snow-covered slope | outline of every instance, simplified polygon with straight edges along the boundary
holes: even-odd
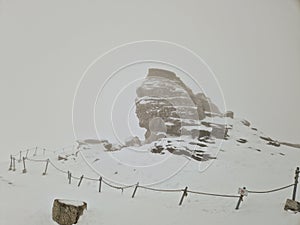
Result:
[[[98,193],[99,185],[98,177],[102,176],[105,182],[121,187],[139,182],[141,186],[165,190],[181,190],[187,186],[188,190],[229,195],[236,195],[239,187],[246,187],[251,191],[263,191],[285,186],[293,183],[295,168],[300,165],[300,149],[290,147],[283,145],[276,147],[273,142],[267,141],[264,134],[239,119],[227,119],[230,127],[228,140],[223,141],[216,139],[201,148],[204,152],[216,158],[205,161],[198,161],[184,155],[177,155],[165,150],[159,154],[150,152],[153,146],[149,144],[141,147],[125,148],[119,151],[107,152],[100,143],[87,144],[81,143],[80,148],[75,147],[54,152],[39,149],[34,157],[34,149],[30,150],[26,161],[27,173],[22,174],[23,166],[22,162],[16,162],[16,171],[8,171],[9,161],[5,159],[0,165],[1,209],[0,218],[1,224],[12,225],[46,225],[55,224],[51,218],[51,209],[54,198],[60,198],[74,200],[85,200],[88,204],[88,210],[80,220],[78,224],[103,224],[107,225],[126,224],[170,224],[174,225],[191,224],[207,224],[214,225],[218,224],[231,225],[239,224],[248,225],[258,224],[273,225],[300,225],[300,216],[283,210],[285,200],[291,197],[292,187],[280,191],[266,194],[258,194],[250,193],[243,201],[239,210],[235,210],[237,198],[208,196],[189,193],[185,199],[182,206],[177,206],[183,191],[173,192],[159,192],[146,189],[138,188],[135,198],[131,198],[135,186],[117,190],[102,183],[102,192]],[[68,184],[66,171],[70,171],[74,177],[78,178],[82,175],[91,179],[84,179],[79,188],[77,179],[72,179],[72,183]],[[54,164],[49,164],[47,175],[43,176],[46,163],[43,159],[49,159]],[[25,150],[21,156],[27,155]],[[161,141],[167,144],[168,140]],[[192,141],[185,139],[186,143]]]

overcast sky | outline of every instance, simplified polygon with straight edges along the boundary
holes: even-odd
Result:
[[[199,0],[169,1],[140,1],[64,1],[56,0],[46,1],[0,0],[0,97],[1,101],[0,122],[0,157],[7,157],[11,152],[37,145],[52,147],[72,144],[74,140],[72,125],[72,103],[77,84],[86,68],[95,58],[114,47],[129,42],[146,39],[154,39],[174,42],[187,47],[203,58],[216,74],[224,94],[227,108],[233,110],[237,116],[250,120],[256,127],[275,138],[300,143],[300,89],[300,3],[296,0],[251,0],[203,1]]]

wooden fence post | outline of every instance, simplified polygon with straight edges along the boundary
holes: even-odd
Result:
[[[47,159],[45,170],[42,175],[46,175],[47,173],[48,165],[49,163],[49,159]]]
[[[25,162],[25,157],[23,157],[23,167],[24,167],[22,172],[25,173],[27,172]]]
[[[10,157],[10,162],[9,171],[11,171],[13,166],[13,158],[11,154]]]
[[[26,154],[26,159],[27,157],[28,159],[29,149],[27,149]]]
[[[183,193],[179,203],[179,206],[181,206],[183,202],[185,196],[186,198],[187,194],[188,187],[184,187],[186,188],[183,190]]]
[[[22,151],[20,151],[19,154],[19,158],[18,162],[20,163],[22,160]]]
[[[246,187],[242,187],[244,188],[240,188],[239,191],[240,196],[237,204],[235,209],[238,210],[242,201],[243,201],[243,197],[247,195],[247,192]]]
[[[80,178],[80,180],[78,184],[78,188],[80,186],[84,177],[84,176],[83,174]]]
[[[99,180],[99,194],[101,191],[102,181],[102,177],[100,177]]]
[[[15,157],[13,157],[13,171],[16,171],[15,165],[15,161],[16,161]]]
[[[138,182],[135,187],[134,191],[132,195],[132,198],[134,198],[138,187],[139,186],[139,182]]]
[[[71,184],[72,175],[70,171],[68,171],[68,176],[69,184]]]
[[[292,199],[293,200],[295,201],[296,197],[297,188],[299,175],[299,167],[297,167],[295,173],[295,180],[293,192]]]

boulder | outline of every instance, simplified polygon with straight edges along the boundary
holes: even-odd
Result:
[[[80,201],[63,200],[59,199],[55,199],[53,204],[52,211],[52,219],[56,222],[61,225],[70,225],[77,224],[78,221],[80,217],[87,208],[87,203]]]
[[[300,212],[300,203],[296,201],[289,199],[288,200],[287,198],[286,203],[284,207],[284,210],[289,210],[297,212]]]

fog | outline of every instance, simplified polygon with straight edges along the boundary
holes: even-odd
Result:
[[[213,69],[223,92],[227,109],[233,110],[237,116],[250,120],[254,126],[277,139],[300,143],[300,93],[299,89],[300,79],[300,10],[299,1],[264,0],[242,1],[238,0],[218,1],[190,1],[63,1],[1,0],[0,5],[0,93],[1,103],[0,122],[1,146],[0,157],[7,157],[12,152],[38,145],[53,148],[73,144],[74,138],[72,123],[72,104],[77,85],[86,69],[94,59],[112,48],[125,43],[140,40],[165,40],[185,46],[200,56]]]

